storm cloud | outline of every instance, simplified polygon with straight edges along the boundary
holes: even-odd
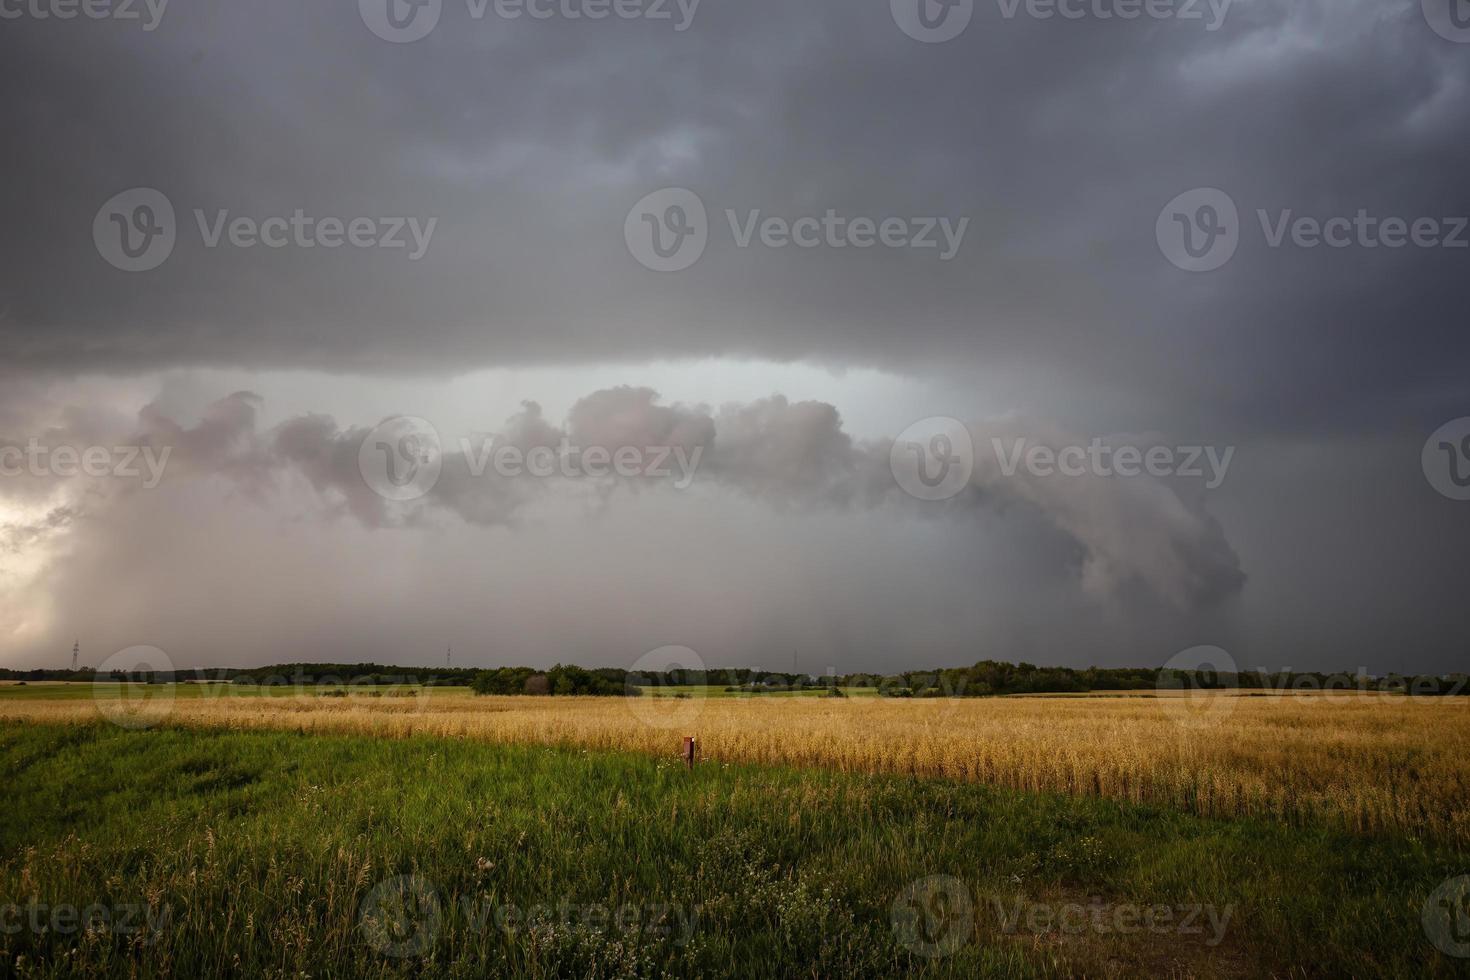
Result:
[[[425,589],[466,581],[480,560],[498,589],[528,597],[577,583],[641,599],[656,581],[680,603],[631,602],[617,615],[630,652],[697,634],[736,660],[789,632],[831,651],[863,645],[871,667],[1026,653],[1056,662],[1158,662],[1179,646],[1230,641],[1243,658],[1300,666],[1451,669],[1467,649],[1467,505],[1435,493],[1419,464],[1428,434],[1470,411],[1468,213],[1470,52],[1417,0],[1240,0],[1130,19],[1104,1],[1038,17],[1034,4],[978,1],[963,32],[937,44],[907,34],[904,2],[720,0],[661,5],[670,16],[569,16],[588,4],[532,5],[549,17],[445,0],[431,32],[406,44],[383,38],[372,3],[169,3],[133,20],[43,17],[39,2],[0,22],[0,215],[0,442],[171,447],[162,491],[25,474],[0,484],[9,608],[52,608],[0,646],[0,662],[39,658],[88,608],[111,611],[103,645],[159,630],[202,554],[176,538],[212,534],[240,554],[320,580],[329,553],[345,562],[408,536],[446,556]],[[360,444],[385,416],[425,414],[434,394],[483,371],[565,372],[557,399],[530,393],[508,422],[469,395],[446,434],[444,474],[424,501],[393,506],[362,481]],[[1236,448],[1230,479],[1210,491],[1189,482],[1000,474],[990,442],[1025,437],[1054,447],[1147,432],[1164,441]],[[705,451],[688,494],[648,481],[491,480],[469,475],[457,439],[486,434],[507,445],[678,446]],[[644,378],[653,364],[801,365],[894,378],[892,402],[851,404],[788,387],[706,406],[695,382],[661,400]],[[931,506],[903,495],[889,469],[892,438],[923,415],[962,418],[974,436],[977,466],[965,493]],[[704,210],[699,258],[678,271],[653,271],[626,230],[674,231],[674,211],[634,206],[668,188],[688,191]],[[719,520],[779,552],[809,534],[812,609],[792,614]],[[1179,219],[1206,231],[1199,189],[1221,191],[1235,212],[1227,262],[1188,272],[1162,236]],[[621,548],[645,535],[672,549],[659,561],[633,550],[617,586],[587,584],[566,537],[593,527]],[[101,597],[99,575],[144,526],[171,538],[148,558],[154,594]],[[692,584],[720,561],[676,547],[675,526],[728,556],[750,624],[731,624],[726,592]],[[468,597],[442,607],[379,593],[361,612],[470,629]],[[265,590],[248,602],[281,613],[280,645],[329,635],[331,617]],[[155,267],[130,272],[105,238],[163,227],[171,246]],[[496,539],[505,550],[448,558],[447,528]],[[589,633],[564,624],[538,650],[571,649],[596,650]],[[224,657],[218,631],[178,631],[197,657]],[[573,375],[611,368],[622,381],[573,391]],[[919,639],[897,639],[916,606],[934,614]],[[179,530],[165,531],[163,499],[175,499]],[[263,585],[229,580],[242,597]]]

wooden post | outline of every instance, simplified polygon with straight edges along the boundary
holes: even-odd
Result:
[[[685,736],[683,740],[683,757],[688,768],[692,771],[696,757],[697,747],[697,739],[693,736]]]

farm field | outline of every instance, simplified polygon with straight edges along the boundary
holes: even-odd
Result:
[[[392,736],[419,735],[636,752],[666,759],[676,753],[685,734],[697,736],[702,757],[713,761],[821,768],[842,772],[940,777],[1025,791],[1056,792],[1167,806],[1203,816],[1261,816],[1364,833],[1397,832],[1470,843],[1470,699],[1348,695],[1245,697],[897,699],[488,697],[423,688],[342,696],[202,697],[168,686],[138,685],[114,699],[0,697],[0,720],[83,723],[109,718],[123,724]]]
[[[202,682],[162,685],[171,689],[174,697],[185,698],[256,697],[262,696],[279,697],[326,696],[329,692],[340,691],[355,695],[382,696],[427,696],[468,695],[471,691],[465,686],[442,685],[427,686],[411,684],[285,684],[267,685],[220,682]],[[34,699],[38,700],[116,698],[125,694],[124,684],[57,681],[36,681],[28,682],[0,681],[0,701],[11,699]],[[752,692],[728,689],[726,685],[663,685],[646,688],[645,696],[656,697],[745,698],[764,697],[828,697],[826,689],[816,688]],[[838,689],[848,697],[879,697],[877,688],[843,687]],[[131,685],[134,695],[141,697],[151,696],[139,685]]]
[[[406,737],[173,727],[134,732],[101,722],[38,723],[0,723],[0,776],[6,784],[6,820],[0,823],[0,896],[20,915],[51,917],[61,929],[0,931],[0,972],[20,977],[83,976],[689,976],[1325,976],[1454,977],[1464,964],[1440,954],[1423,934],[1422,912],[1441,882],[1466,870],[1464,844],[1395,833],[1364,834],[1261,817],[1200,818],[1169,807],[997,788],[956,780],[710,760],[693,768],[638,752],[517,745],[404,732]],[[82,930],[56,910],[111,909],[113,930]]]
[[[200,699],[322,696],[327,692],[339,690],[365,696],[399,696],[411,693],[416,696],[466,695],[470,693],[467,687],[387,685],[338,685],[308,686],[238,684],[223,682],[141,685],[137,684],[45,681],[41,682],[0,682],[0,702],[16,700],[63,700],[90,701],[103,699],[167,697],[181,699]]]

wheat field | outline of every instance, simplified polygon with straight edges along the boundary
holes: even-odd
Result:
[[[968,780],[1021,790],[1090,795],[1178,807],[1208,816],[1266,815],[1300,823],[1324,822],[1358,832],[1399,831],[1461,841],[1470,840],[1470,700],[1310,695],[1271,697],[934,699],[723,699],[482,697],[439,693],[432,697],[231,697],[113,702],[105,700],[0,700],[0,719],[87,723],[106,717],[126,724],[406,736],[415,734],[675,755],[685,735],[697,735],[701,762],[775,764]]]

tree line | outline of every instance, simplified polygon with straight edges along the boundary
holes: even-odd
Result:
[[[225,682],[265,686],[397,685],[470,687],[479,694],[512,695],[635,696],[650,688],[705,686],[754,695],[782,691],[868,689],[887,697],[977,697],[1022,694],[1053,694],[1162,689],[1276,691],[1367,691],[1419,696],[1470,695],[1470,677],[1464,674],[1370,676],[1340,673],[1250,670],[1235,672],[1157,668],[1073,668],[984,660],[971,666],[884,674],[860,673],[813,675],[797,672],[769,672],[751,668],[695,669],[632,672],[621,668],[588,668],[559,664],[549,669],[526,667],[405,667],[376,664],[289,663],[257,668],[207,668],[143,672],[0,668],[0,680],[43,681]]]

